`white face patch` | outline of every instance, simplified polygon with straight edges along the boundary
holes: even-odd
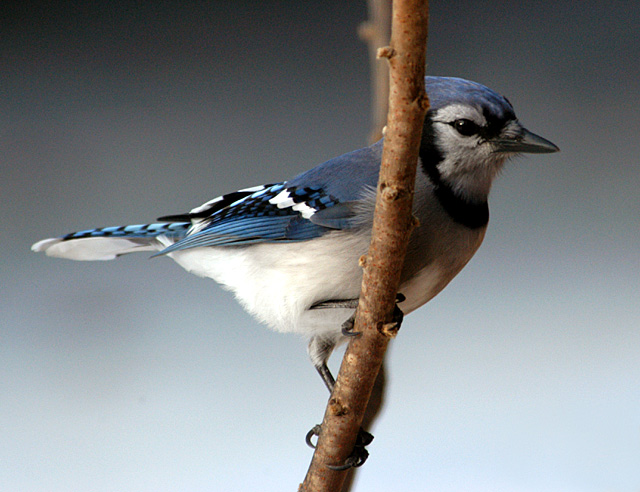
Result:
[[[443,157],[442,161],[438,163],[438,169],[441,175],[456,192],[475,200],[485,200],[489,193],[492,182],[504,163],[506,155],[494,153],[492,146],[479,135],[463,135],[455,129],[452,123],[462,119],[469,120],[482,128],[486,128],[487,121],[480,109],[474,106],[458,104],[451,104],[437,111],[432,117],[435,142]]]
[[[293,199],[290,196],[289,191],[285,189],[277,195],[268,201],[270,204],[275,205],[280,209],[288,208],[290,207],[294,210],[301,213],[305,219],[309,219],[317,210],[308,206],[306,203],[295,203]]]
[[[434,115],[433,120],[439,122],[451,123],[456,120],[461,119],[467,119],[472,121],[481,127],[486,126],[487,122],[484,116],[480,110],[472,106],[457,104],[452,104],[438,110]]]

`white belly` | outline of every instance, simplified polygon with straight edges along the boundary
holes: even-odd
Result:
[[[368,251],[370,240],[369,232],[361,233],[335,231],[313,240],[289,243],[262,243],[249,246],[196,248],[178,251],[168,254],[188,272],[213,279],[234,293],[244,308],[259,320],[277,331],[301,333],[310,336],[339,332],[342,324],[354,311],[350,309],[309,309],[312,305],[323,301],[359,298],[363,271],[359,265],[359,258]],[[413,273],[411,278],[401,283],[399,291],[407,298],[399,306],[406,315],[424,304],[440,292],[466,264],[480,245],[484,232],[471,234],[461,229],[458,234],[450,234],[446,246],[436,239],[420,244],[426,249],[412,252],[425,259],[425,265]]]
[[[366,252],[369,245],[369,238],[365,235],[346,234],[338,231],[313,240],[294,243],[265,243],[245,247],[199,248],[178,251],[169,255],[185,269],[197,275],[212,278],[234,293],[245,309],[261,321],[278,331],[303,333],[310,335],[340,328],[341,323],[349,317],[351,311],[340,309],[327,309],[308,311],[309,306],[321,301],[358,298],[363,273],[358,263],[360,256]],[[342,241],[335,241],[334,235],[343,235]]]

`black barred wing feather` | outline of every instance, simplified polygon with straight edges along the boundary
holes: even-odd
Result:
[[[309,240],[320,236],[333,229],[343,229],[352,226],[353,208],[349,203],[340,203],[337,198],[327,193],[320,187],[301,187],[287,186],[287,182],[242,190],[213,200],[193,210],[188,214],[162,218],[173,220],[192,220],[192,225],[185,237],[158,254],[164,254],[180,250],[197,247],[243,245],[264,242],[287,242]]]

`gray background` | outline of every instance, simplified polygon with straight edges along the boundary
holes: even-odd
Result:
[[[0,489],[4,491],[295,491],[312,457],[302,437],[322,416],[327,395],[307,359],[303,340],[263,329],[212,281],[190,276],[169,260],[130,256],[111,263],[75,263],[33,254],[28,249],[35,240],[88,227],[145,222],[164,214],[183,212],[225,191],[288,178],[327,159],[364,145],[369,131],[369,70],[366,47],[356,36],[357,25],[367,17],[365,2],[100,2],[3,4],[0,37],[1,277],[0,300]],[[639,146],[639,2],[560,2],[432,2],[428,74],[461,76],[481,82],[508,96],[525,126],[560,145],[562,153],[513,160],[493,189],[491,224],[483,247],[462,274],[434,301],[408,318],[390,350],[390,392],[358,489],[370,491],[639,491],[640,483]]]

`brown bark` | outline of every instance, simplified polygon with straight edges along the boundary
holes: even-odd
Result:
[[[327,465],[342,465],[352,451],[374,383],[383,359],[389,339],[397,333],[391,321],[409,236],[415,224],[411,214],[418,152],[423,122],[428,103],[424,89],[424,78],[428,17],[428,0],[393,0],[392,31],[390,47],[379,50],[379,56],[390,59],[390,77],[389,113],[379,180],[371,246],[367,255],[360,258],[364,271],[361,296],[356,315],[355,330],[363,334],[352,340],[345,354],[335,387],[328,403],[317,445],[310,467],[298,491],[309,492],[339,492],[347,472],[330,469]]]
[[[374,143],[382,137],[382,129],[386,124],[388,112],[389,88],[389,68],[387,63],[380,63],[377,55],[378,49],[389,44],[391,32],[391,20],[392,0],[368,0],[369,20],[360,25],[358,31],[361,38],[368,43],[371,71],[372,107],[371,111],[372,127],[369,137],[369,143]]]
[[[367,0],[369,19],[358,27],[358,34],[368,45],[369,51],[372,95],[371,100],[371,128],[368,139],[370,144],[376,142],[382,137],[382,132],[387,120],[389,96],[389,67],[388,63],[380,61],[377,55],[378,49],[389,44],[391,32],[391,22],[392,0]],[[379,371],[363,418],[362,427],[367,430],[371,430],[383,406],[386,390],[386,378],[385,361]],[[354,468],[346,473],[341,492],[352,492],[358,469]]]

